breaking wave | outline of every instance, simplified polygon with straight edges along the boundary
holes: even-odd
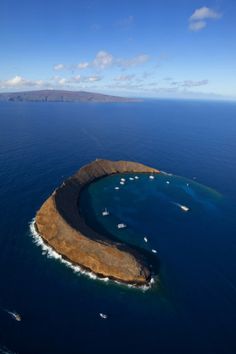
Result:
[[[35,225],[35,217],[29,224],[31,236],[32,236],[34,244],[38,245],[42,250],[42,254],[48,256],[46,257],[58,260],[69,268],[73,270],[73,272],[79,275],[81,274],[86,276],[91,279],[98,280],[105,282],[113,282],[122,286],[126,286],[129,288],[141,289],[142,291],[146,291],[150,289],[156,281],[152,277],[148,285],[138,286],[127,284],[122,283],[116,280],[112,280],[107,277],[99,277],[94,273],[90,271],[84,269],[78,265],[75,265],[65,259],[51,247],[43,241],[43,239],[36,230]]]

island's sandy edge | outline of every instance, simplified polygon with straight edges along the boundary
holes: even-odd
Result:
[[[83,187],[98,178],[104,177],[116,173],[159,173],[159,170],[138,163],[125,161],[96,160],[80,169],[75,175],[68,179],[58,188],[53,193],[45,202],[37,213],[35,221],[35,226],[37,231],[47,244],[48,244],[63,257],[73,263],[93,272],[97,275],[102,277],[106,277],[126,283],[140,285],[147,284],[150,280],[150,271],[145,263],[143,256],[124,244],[115,242],[97,233],[86,225],[79,213],[77,204],[80,193]]]

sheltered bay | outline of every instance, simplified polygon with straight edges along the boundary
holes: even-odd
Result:
[[[150,281],[151,273],[148,265],[143,254],[122,242],[116,242],[90,228],[85,222],[78,209],[78,202],[81,190],[87,185],[95,180],[112,174],[127,173],[145,173],[158,174],[159,170],[135,162],[123,161],[97,160],[81,168],[76,174],[64,181],[62,185],[56,189],[41,207],[36,216],[35,226],[42,239],[63,257],[73,263],[93,272],[101,277],[105,277],[126,283],[140,285],[146,284]]]

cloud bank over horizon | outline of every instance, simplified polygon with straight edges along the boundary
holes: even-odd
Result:
[[[148,7],[143,0],[133,6],[132,1],[128,0],[125,9],[115,3],[109,3],[105,0],[95,1],[88,7],[85,0],[78,2],[71,0],[74,11],[67,7],[56,8],[50,3],[46,9],[39,3],[33,6],[29,1],[27,11],[23,12],[20,6],[16,5],[11,12],[11,17],[7,15],[2,26],[10,33],[6,42],[2,41],[2,52],[6,53],[0,67],[0,91],[5,92],[24,90],[51,89],[83,90],[128,96],[147,97],[169,97],[204,96],[236,98],[235,68],[236,52],[235,38],[236,32],[235,23],[236,4],[231,0],[222,0],[220,8],[213,0],[210,5],[196,2],[173,4],[172,9],[166,4],[151,2]],[[52,10],[56,17],[51,17]],[[31,17],[26,16],[31,11]],[[61,3],[66,5],[65,0]]]

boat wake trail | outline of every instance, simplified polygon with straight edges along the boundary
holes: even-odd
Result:
[[[5,346],[1,345],[0,346],[0,354],[19,354],[16,352],[12,351]]]
[[[6,308],[1,307],[1,309],[4,313],[5,312],[13,318],[13,319],[17,321],[21,321],[21,317],[17,312],[13,311],[11,311]]]
[[[173,202],[171,203],[177,206],[182,210],[186,212],[189,211],[189,207],[186,206],[176,202]]]

